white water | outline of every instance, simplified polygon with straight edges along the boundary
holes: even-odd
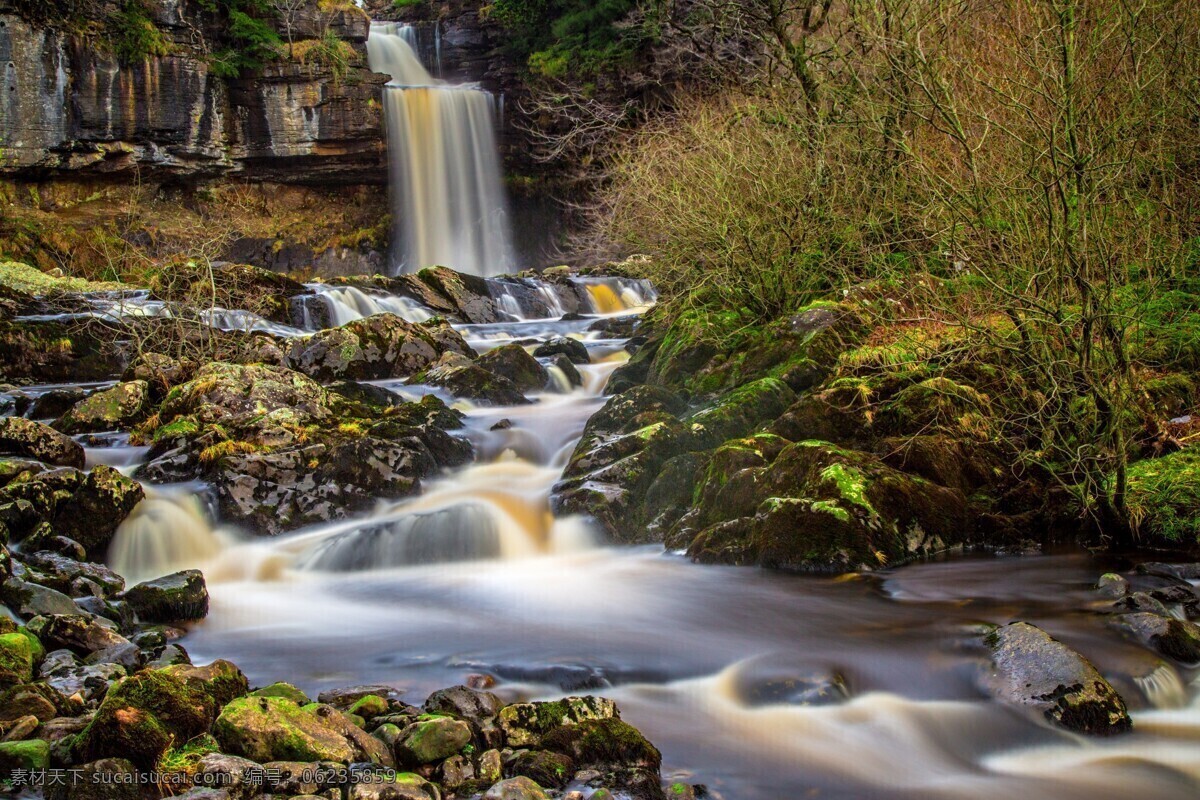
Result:
[[[382,313],[391,313],[409,322],[418,323],[429,319],[433,316],[429,310],[407,297],[381,294],[369,294],[354,287],[327,286],[322,284],[309,284],[308,288],[313,289],[326,305],[329,310],[332,324],[338,326],[363,318]]]
[[[497,110],[494,96],[472,85],[448,85],[432,77],[417,57],[413,28],[393,23],[372,23],[367,45],[371,70],[393,76],[384,93],[388,138],[394,227],[400,238],[394,256],[401,271],[411,272],[427,266],[442,265],[477,275],[496,275],[514,270],[514,260],[494,127]]]
[[[657,548],[605,547],[584,520],[553,518],[547,497],[588,417],[602,404],[601,387],[624,355],[617,341],[585,340],[595,363],[581,368],[586,386],[568,393],[539,395],[534,405],[503,409],[455,403],[468,414],[464,433],[476,447],[477,462],[429,483],[422,495],[352,519],[271,539],[246,538],[211,525],[191,486],[157,491],[119,531],[111,560],[133,580],[189,566],[204,569],[212,596],[212,612],[183,641],[196,662],[229,657],[259,685],[286,677],[308,691],[358,683],[387,683],[409,691],[410,702],[480,671],[495,675],[506,699],[593,692],[616,699],[624,715],[665,752],[664,777],[706,783],[715,799],[829,798],[1099,800],[1133,797],[1192,800],[1200,786],[1200,692],[1193,672],[1172,668],[1107,628],[1091,587],[1103,568],[1083,556],[956,560],[847,581],[790,576],[745,568],[699,567]],[[1088,655],[1118,685],[1135,712],[1135,733],[1108,740],[1087,739],[1053,729],[991,701],[979,690],[978,623],[1030,619]],[[459,328],[473,343],[552,336],[583,323],[544,320]],[[588,291],[597,307],[611,301],[607,292]],[[625,293],[609,285],[618,304]]]

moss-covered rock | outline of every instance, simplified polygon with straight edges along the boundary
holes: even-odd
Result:
[[[523,750],[516,753],[504,766],[504,772],[507,777],[523,776],[530,779],[542,787],[561,789],[569,782],[575,773],[574,763],[568,755],[544,750]]]
[[[209,676],[208,680],[194,673],[192,667],[174,667],[166,669],[148,669],[118,681],[110,688],[94,718],[75,740],[74,751],[77,760],[86,761],[110,757],[126,758],[143,769],[152,768],[169,748],[208,731],[215,719],[227,692],[221,677]],[[218,662],[220,673],[237,671],[225,662]]]
[[[57,532],[77,542],[84,547],[88,558],[99,560],[103,558],[117,528],[129,515],[145,495],[141,484],[108,466],[100,465],[89,471],[77,491],[57,506],[51,524]]]
[[[121,596],[142,622],[162,623],[196,621],[204,618],[208,614],[209,597],[204,578],[200,570],[186,570],[135,585],[129,589]]]
[[[412,377],[409,383],[435,386],[446,389],[456,397],[473,400],[487,404],[509,406],[526,404],[530,402],[512,381],[473,362],[459,353],[447,352],[428,368]]]
[[[352,322],[337,328],[328,329],[294,342],[287,356],[287,363],[294,369],[319,380],[329,382],[341,379],[362,380],[407,377],[426,369],[448,351],[471,357],[475,354],[457,334],[410,323],[393,314],[380,314]]]
[[[0,689],[6,689],[12,686],[32,681],[41,650],[40,645],[34,637],[24,632],[15,632],[0,635]]]
[[[0,373],[8,381],[19,384],[70,383],[108,380],[116,377],[125,369],[125,357],[114,344],[111,325],[98,320],[69,324],[61,322],[26,321],[0,321]]]
[[[18,417],[2,417],[0,421],[0,452],[37,459],[50,465],[71,467],[82,469],[85,463],[85,456],[83,448],[73,440],[50,427],[40,423]]]
[[[39,616],[28,621],[28,630],[50,649],[68,649],[82,656],[116,647],[123,647],[129,644],[128,640],[111,628],[101,624],[91,617],[79,614],[60,614]]]
[[[142,380],[133,380],[92,394],[74,406],[54,423],[54,428],[66,434],[71,434],[128,429],[139,423],[149,415],[151,406],[151,394],[149,384]]]
[[[304,692],[291,684],[283,682],[278,682],[249,693],[251,697],[269,697],[286,699],[300,706],[307,705],[312,702]]]
[[[396,746],[396,756],[401,763],[413,766],[435,763],[459,752],[472,741],[472,730],[466,722],[445,716],[425,715],[403,730]]]
[[[568,337],[555,337],[535,347],[533,354],[536,358],[548,358],[560,355],[566,355],[573,364],[582,365],[591,363],[591,358],[586,346],[580,340]]]
[[[354,760],[356,750],[346,738],[327,727],[313,714],[283,698],[257,697],[237,699],[226,706],[213,726],[213,733],[224,752],[244,757],[259,763],[275,761],[330,761],[348,763]]]
[[[159,353],[149,352],[137,355],[122,374],[122,382],[143,381],[147,383],[152,397],[156,400],[162,400],[172,388],[191,380],[199,366],[189,358],[176,358]]]
[[[50,765],[50,746],[48,742],[38,739],[22,741],[0,742],[0,773],[10,773],[15,769],[34,770],[46,770]]]
[[[1132,722],[1121,697],[1086,658],[1030,623],[1017,622],[995,629],[984,638],[991,652],[993,671],[987,681],[989,689],[1003,702],[1032,709],[1051,722],[1076,732],[1095,735],[1110,735],[1130,731]]]
[[[483,800],[549,800],[549,796],[537,782],[525,776],[518,776],[498,782],[489,788],[483,795]]]
[[[532,356],[520,345],[512,343],[491,350],[479,357],[476,363],[481,367],[512,382],[520,392],[541,391],[546,387],[550,379],[548,371],[537,359]]]
[[[377,780],[359,782],[350,787],[349,796],[350,800],[441,800],[442,795],[437,786],[417,774],[408,772],[379,774]]]
[[[619,767],[658,770],[661,765],[661,754],[643,735],[632,726],[616,718],[584,720],[572,725],[565,725],[550,732],[543,738],[542,745],[545,749],[569,756],[577,767],[588,767],[608,769]]]
[[[971,435],[985,441],[994,436],[991,401],[988,397],[971,387],[943,377],[934,377],[903,389],[884,407],[879,416],[878,426],[889,433],[904,434],[916,434],[939,430],[951,431],[960,435]]]
[[[1200,662],[1200,626],[1193,622],[1147,611],[1140,611],[1135,613],[1123,614],[1114,619],[1114,625],[1140,642],[1162,655],[1185,664],[1194,664]]]
[[[499,715],[499,723],[504,732],[509,747],[539,747],[544,736],[555,729],[589,720],[619,719],[620,715],[615,703],[605,698],[585,696],[581,697],[570,697],[555,701],[512,704],[503,708]]]

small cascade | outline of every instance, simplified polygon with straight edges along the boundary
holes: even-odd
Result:
[[[433,78],[419,60],[414,27],[392,23],[373,23],[367,43],[370,69],[393,76],[384,94],[388,134],[393,209],[398,245],[394,257],[401,271],[412,272],[427,266],[443,265],[476,275],[495,275],[513,270],[514,260],[494,127],[498,107],[492,94],[471,85],[450,85]]]
[[[108,562],[130,584],[158,577],[178,570],[198,567],[211,561],[227,546],[229,538],[212,527],[198,497],[189,493],[170,492],[145,485],[147,495],[119,527],[110,546]]]
[[[650,282],[646,280],[625,278],[576,278],[572,281],[579,287],[589,304],[592,313],[604,315],[627,313],[634,310],[642,310],[653,304],[657,299],[657,294]]]
[[[313,289],[329,311],[329,321],[332,326],[340,326],[358,319],[382,313],[391,313],[409,322],[418,323],[430,319],[433,313],[412,299],[396,295],[383,295],[369,294],[354,287],[334,287],[314,284],[309,287]],[[316,327],[311,321],[307,321],[306,327],[312,329]]]

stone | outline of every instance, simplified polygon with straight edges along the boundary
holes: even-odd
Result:
[[[592,362],[586,347],[581,341],[567,337],[555,337],[539,345],[533,352],[533,356],[539,358],[547,358],[562,354],[566,355],[573,364],[588,364]]]
[[[148,352],[136,356],[121,376],[124,382],[139,381],[146,382],[152,397],[159,400],[166,396],[170,389],[191,379],[197,368],[197,364],[188,358],[179,359],[158,353]]]
[[[541,787],[560,789],[565,787],[575,773],[574,761],[567,755],[548,751],[521,750],[515,753],[505,765],[505,774],[510,777],[523,776],[532,780]]]
[[[416,766],[438,762],[461,751],[472,739],[472,730],[466,722],[443,716],[423,716],[403,730],[396,748],[397,759],[402,763]]]
[[[560,727],[543,736],[542,746],[548,750],[569,756],[577,768],[590,767],[609,770],[615,767],[644,769],[656,771],[661,767],[661,754],[639,731],[617,718],[585,720]]]
[[[94,393],[78,403],[59,418],[53,425],[55,429],[69,435],[84,433],[128,429],[145,419],[150,413],[152,399],[149,384],[142,379],[118,384],[111,388]]]
[[[318,694],[318,703],[330,705],[341,710],[347,710],[360,700],[368,696],[373,695],[392,701],[399,701],[404,691],[388,685],[376,684],[378,685],[364,685],[338,688],[323,691]]]
[[[88,472],[78,490],[68,499],[57,506],[51,525],[57,532],[78,542],[84,547],[89,559],[102,560],[117,528],[145,496],[141,484],[108,466],[100,465]]]
[[[81,611],[72,599],[60,591],[13,577],[6,580],[0,587],[0,598],[19,615],[26,619],[41,615],[77,614]]]
[[[476,363],[481,367],[512,382],[520,392],[540,391],[546,388],[550,378],[546,368],[520,345],[513,343],[496,348],[485,353],[477,359]]]
[[[442,795],[436,785],[413,773],[400,772],[389,775],[380,775],[377,780],[357,782],[351,786],[349,794],[350,800],[441,800]]]
[[[491,692],[481,691],[460,685],[437,691],[429,696],[423,706],[425,711],[432,714],[439,713],[452,715],[470,722],[479,735],[488,746],[501,746],[503,742],[503,733],[497,725],[497,718],[504,705],[500,698]]]
[[[0,692],[0,723],[9,724],[26,716],[32,716],[44,723],[59,716],[62,699],[52,688],[42,683],[28,683],[18,685]]]
[[[83,577],[102,588],[102,596],[108,597],[122,591],[125,587],[125,579],[103,564],[86,562],[57,553],[46,551],[41,551],[27,555],[24,559],[26,563],[54,576],[56,586],[65,592],[75,580]]]
[[[251,697],[273,697],[286,699],[300,706],[308,705],[311,701],[303,691],[290,684],[282,682],[278,682],[250,692]]]
[[[575,365],[566,354],[560,353],[550,358],[549,362],[551,366],[561,371],[570,387],[579,387],[583,385],[583,380],[581,375]]]
[[[1153,613],[1146,610],[1135,613],[1123,614],[1113,619],[1114,625],[1148,647],[1162,655],[1185,664],[1194,664],[1200,661],[1200,625],[1189,621],[1177,619],[1161,613]]]
[[[483,796],[484,800],[549,800],[549,795],[536,783],[527,777],[521,776],[501,781],[492,786]]]
[[[128,640],[111,629],[99,623],[96,618],[85,616],[81,614],[54,614],[35,617],[28,624],[29,630],[47,646],[55,649],[65,648],[84,656],[94,652],[121,645],[129,644]]]
[[[473,352],[459,337],[447,344],[444,331],[441,340],[424,327],[407,322],[394,314],[378,314],[296,340],[287,354],[287,362],[290,367],[321,381],[329,382],[346,379],[358,381],[411,376],[430,366],[446,351],[473,356]]]
[[[556,701],[512,704],[503,708],[499,715],[499,723],[504,732],[509,747],[538,747],[544,735],[563,726],[574,724],[589,720],[608,719],[619,719],[619,712],[612,700],[585,695],[584,697],[569,697]]]
[[[199,620],[208,615],[209,597],[204,578],[200,570],[186,570],[138,584],[125,591],[120,597],[134,611],[141,622],[168,623]]]
[[[50,763],[50,746],[46,741],[34,740],[0,743],[0,772],[11,773],[14,769],[37,770],[44,770],[48,768]]]
[[[4,730],[3,737],[0,741],[7,742],[23,741],[30,738],[40,725],[38,717],[34,715],[25,715],[12,722]]]
[[[448,352],[427,369],[410,379],[410,383],[434,386],[446,389],[455,396],[488,404],[504,406],[523,405],[530,402],[512,381],[473,362],[461,354]]]
[[[354,742],[329,726],[315,714],[283,698],[267,697],[235,699],[225,707],[213,726],[212,731],[223,751],[262,763],[274,761],[331,761],[346,763],[358,761],[363,752]]]
[[[144,800],[136,778],[138,771],[135,765],[128,760],[120,758],[106,758],[72,767],[72,777],[78,776],[78,780],[46,787],[46,800]]]
[[[1033,625],[1023,622],[1015,622],[995,629],[984,638],[991,652],[993,671],[987,682],[994,696],[1004,702],[1033,710],[1049,721],[1074,732],[1104,736],[1126,732],[1132,728],[1132,722],[1121,697],[1086,658]]]
[[[47,425],[18,417],[1,417],[0,422],[0,452],[33,458],[50,465],[71,467],[82,469],[85,463],[85,454],[82,446]]]
[[[23,631],[0,635],[0,689],[5,689],[15,685],[26,683],[33,679],[36,667],[44,652],[37,640]]]

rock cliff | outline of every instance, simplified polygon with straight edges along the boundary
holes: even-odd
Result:
[[[19,0],[0,1],[0,173],[40,179],[58,174],[99,175],[131,171],[200,178],[233,175],[301,183],[366,183],[386,180],[386,151],[380,101],[384,78],[366,68],[365,45],[370,21],[365,13],[347,1],[314,0],[291,20],[291,39],[304,47],[281,46],[279,59],[229,78],[214,63],[214,53],[227,33],[221,16],[199,0],[149,0],[145,6],[159,50],[136,59],[120,59],[104,24],[119,7],[99,0],[69,4],[83,9],[74,17],[47,18],[29,10],[30,4]],[[339,59],[309,58],[315,47],[335,40]],[[284,22],[275,18],[268,23],[285,36]]]

